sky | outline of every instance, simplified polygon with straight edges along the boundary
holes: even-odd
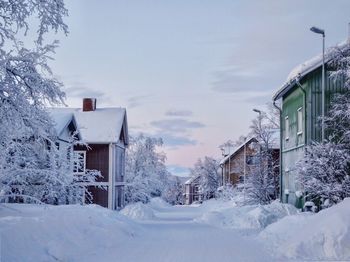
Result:
[[[103,0],[76,0],[65,2],[70,14],[66,20],[70,33],[66,36],[59,34],[55,36],[61,42],[51,66],[55,74],[64,84],[67,106],[81,107],[83,97],[96,97],[98,107],[124,107],[127,111],[130,135],[144,134],[163,138],[164,144],[162,149],[167,155],[167,167],[173,174],[186,175],[199,157],[210,156],[220,159],[221,153],[218,146],[228,140],[235,140],[249,132],[250,121],[257,115],[251,109],[256,108],[265,110],[266,103],[271,102],[273,95],[284,82],[292,68],[322,51],[321,36],[310,32],[309,27],[316,26],[325,29],[327,48],[347,39],[350,17],[350,0],[324,1],[320,0],[294,1],[251,0],[247,1],[211,0],[141,0],[135,1]]]

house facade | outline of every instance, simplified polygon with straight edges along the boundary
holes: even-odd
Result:
[[[185,197],[185,204],[188,205],[192,204],[194,202],[202,202],[203,200],[203,193],[202,195],[199,181],[200,183],[200,176],[195,176],[186,181],[184,186],[185,188],[184,199]]]
[[[222,178],[222,185],[236,185],[240,182],[244,182],[244,175],[248,175],[251,171],[251,167],[256,164],[257,160],[255,156],[258,150],[256,146],[257,140],[254,138],[248,138],[245,142],[238,146],[230,153],[222,159],[220,163]]]
[[[78,176],[86,173],[92,170],[100,171],[101,175],[95,182],[83,182],[90,194],[84,196],[84,203],[91,202],[113,210],[122,208],[124,204],[125,168],[125,151],[128,144],[128,129],[126,111],[124,108],[96,108],[96,99],[92,98],[83,98],[83,108],[56,108],[52,110],[54,111],[68,114],[72,114],[77,124],[81,139],[84,144],[76,145],[74,147],[75,160],[73,166],[73,174]]]
[[[320,119],[322,115],[322,56],[320,55],[304,63],[293,69],[287,79],[287,81],[273,97],[274,101],[281,100],[281,141],[280,194],[281,201],[299,206],[302,206],[304,200],[301,196],[302,188],[296,181],[296,164],[304,155],[305,146],[309,145],[313,141],[321,142],[322,132],[322,127]],[[333,69],[328,63],[331,59],[331,50],[326,54],[325,63],[326,61],[325,72],[325,116],[329,110],[331,101],[334,94],[342,92],[343,85],[342,81],[335,81],[329,77]]]

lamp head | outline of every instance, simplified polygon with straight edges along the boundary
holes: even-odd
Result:
[[[323,34],[321,35],[325,36],[325,31],[324,30],[317,27],[311,27],[310,30],[315,33],[319,34]]]

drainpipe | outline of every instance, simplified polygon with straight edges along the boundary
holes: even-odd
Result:
[[[298,77],[296,80],[296,84],[299,86],[303,93],[304,99],[304,144],[306,147],[307,143],[307,129],[306,112],[307,112],[306,108],[307,104],[306,91],[302,86],[300,83]],[[305,198],[304,199],[305,201]]]
[[[221,169],[221,176],[222,180],[221,183],[222,181],[222,186],[224,186],[224,165],[222,164],[219,165]]]
[[[280,117],[280,142],[279,159],[280,163],[279,165],[280,181],[279,186],[280,184],[280,201],[283,202],[283,198],[282,183],[282,149],[282,141],[283,143],[282,135],[282,131],[281,133],[282,127],[282,109],[278,106],[276,105],[276,101],[273,101],[273,106],[279,111]]]

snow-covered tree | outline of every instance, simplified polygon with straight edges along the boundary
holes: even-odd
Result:
[[[64,94],[60,89],[62,84],[53,77],[48,63],[58,44],[57,40],[52,43],[45,43],[44,38],[45,33],[60,31],[67,35],[68,29],[63,20],[67,14],[67,10],[64,6],[63,0],[24,0],[18,1],[0,0],[0,120],[0,191],[3,198],[9,196],[19,201],[25,201],[29,199],[49,203],[68,203],[75,202],[82,190],[74,181],[71,172],[68,172],[70,166],[69,157],[56,148],[56,136],[53,122],[44,108],[48,105],[55,105],[63,103]],[[35,34],[36,31],[36,38],[32,44],[26,33]],[[31,49],[23,45],[22,39],[33,48]],[[36,29],[33,24],[37,25]]]
[[[173,205],[184,204],[184,186],[179,177],[173,175],[172,179],[169,178],[162,193],[162,198],[167,202]]]
[[[255,150],[256,154],[254,156],[256,165],[250,166],[249,175],[246,176],[245,187],[245,193],[247,201],[253,203],[267,204],[278,197],[279,185],[279,176],[278,172],[279,164],[279,159],[278,146],[279,142],[278,123],[275,114],[261,112],[258,117],[252,121],[250,137],[251,136],[257,139],[257,143],[255,143]]]
[[[350,163],[349,159],[350,155],[350,151],[344,148],[342,144],[327,141],[324,143],[315,143],[307,148],[304,157],[297,165],[298,175],[297,180],[302,186],[306,196],[309,201],[313,201],[317,204],[327,200],[328,205],[333,205],[350,196],[350,180],[349,171]]]
[[[164,153],[156,151],[163,145],[162,139],[147,137],[141,134],[141,135],[130,139],[130,143],[126,153],[126,191],[125,195],[127,203],[137,202],[140,201],[145,203],[149,201],[151,197],[161,196],[163,190],[167,181],[168,172],[165,165],[166,157]]]
[[[220,176],[218,172],[219,166],[219,164],[217,160],[211,157],[205,156],[203,160],[202,159],[198,159],[194,166],[191,170],[191,176],[195,177],[200,176],[199,182],[200,190],[203,196],[203,199],[207,199],[212,198],[215,194],[216,191],[220,184]]]

